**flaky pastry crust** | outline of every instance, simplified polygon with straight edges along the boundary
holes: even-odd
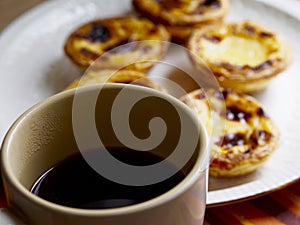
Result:
[[[66,89],[66,90],[84,86],[100,83],[121,83],[137,85],[145,87],[151,88],[162,91],[163,90],[161,86],[160,85],[156,83],[144,73],[142,72],[130,70],[121,70],[117,71],[105,69],[103,70],[94,69],[90,69],[86,71],[86,72],[82,77],[77,79],[70,84]]]
[[[213,21],[205,22],[194,24],[195,25],[176,26],[175,25],[173,26],[167,25],[165,26],[168,31],[171,35],[172,42],[180,44],[185,45],[193,31],[197,29],[205,29],[209,26],[214,26],[219,23],[223,21],[221,20],[217,20]]]

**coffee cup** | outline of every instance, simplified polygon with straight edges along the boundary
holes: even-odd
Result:
[[[8,204],[8,209],[0,215],[6,225],[14,223],[8,221],[14,217],[19,219],[16,224],[39,225],[85,225],[89,224],[98,225],[198,225],[203,224],[207,186],[207,173],[208,163],[207,140],[206,132],[194,113],[180,101],[170,95],[148,88],[125,84],[98,84],[62,92],[49,98],[34,106],[21,115],[11,127],[6,135],[2,145],[1,154],[1,172]],[[80,206],[69,206],[45,199],[32,191],[34,187],[50,169],[76,154],[82,156],[87,164],[99,175],[112,182],[128,187],[144,187],[153,186],[173,177],[179,172],[184,176],[179,181],[169,187],[161,193],[135,203],[130,203],[120,206],[105,208],[87,208]],[[150,153],[160,158],[154,163],[138,164],[141,157],[137,157],[133,162],[125,162],[111,155],[107,148],[126,148],[142,154]],[[100,163],[93,157],[87,157],[91,149],[101,149],[105,156]],[[163,171],[165,163],[173,164],[176,171]],[[142,195],[148,196],[150,191],[145,191]],[[76,184],[70,192],[76,189]],[[121,187],[119,193],[124,192]],[[55,186],[61,185],[54,182]],[[99,192],[104,191],[99,188]]]

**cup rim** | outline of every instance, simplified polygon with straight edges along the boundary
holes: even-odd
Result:
[[[52,103],[68,98],[75,95],[77,91],[84,92],[99,90],[100,85],[113,88],[129,87],[126,84],[105,83],[107,84],[95,84],[64,91],[54,95],[34,105],[28,109],[16,119],[7,132],[4,138],[0,152],[1,172],[5,182],[9,183],[16,190],[25,198],[29,201],[43,208],[50,209],[53,211],[63,212],[70,215],[91,216],[110,216],[134,213],[146,210],[164,204],[180,195],[191,187],[199,178],[201,173],[206,172],[208,165],[209,154],[207,150],[208,142],[208,138],[207,133],[203,125],[196,116],[194,112],[177,98],[154,89],[134,85],[130,85],[130,88],[144,91],[151,92],[178,105],[198,124],[200,131],[200,152],[194,165],[186,177],[178,184],[162,194],[149,200],[135,204],[121,207],[106,209],[86,209],[76,208],[60,205],[43,199],[35,195],[25,188],[14,175],[8,163],[9,149],[18,128],[29,115]]]

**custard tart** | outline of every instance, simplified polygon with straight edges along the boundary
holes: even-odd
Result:
[[[159,0],[133,0],[133,4],[138,11],[144,16],[157,23],[164,24],[167,29],[170,33],[172,38],[172,41],[179,44],[184,44],[187,40],[194,29],[198,28],[202,28],[208,25],[218,22],[222,21],[228,11],[229,5],[229,0]]]
[[[145,87],[152,88],[158,90],[163,91],[162,87],[147,76],[145,73],[137,71],[129,70],[121,70],[117,71],[105,69],[106,70],[100,70],[92,68],[92,69],[87,70],[86,72],[81,78],[77,79],[69,85],[66,89],[66,90],[89,85],[100,83],[121,83],[137,85]]]
[[[213,140],[210,147],[211,159],[211,163],[209,169],[209,175],[216,177],[234,177],[247,174],[255,170],[263,164],[272,154],[278,145],[279,139],[279,130],[258,101],[249,95],[229,89],[223,89],[219,90],[211,89],[203,90],[198,88],[180,99],[190,107],[195,110],[198,116],[199,120],[203,122],[207,128]],[[211,132],[213,126],[217,126],[217,124],[213,124],[211,115],[215,113],[221,116],[219,124],[224,124],[217,135]]]
[[[273,78],[289,66],[291,59],[289,44],[269,29],[257,23],[249,21],[240,22],[227,24],[223,23],[216,26],[194,31],[187,44],[192,53],[191,57],[196,66],[202,66],[204,61],[214,74],[222,87],[236,89],[243,92],[255,92],[264,89]]]
[[[151,19],[153,21],[167,25],[190,25],[205,22],[217,20],[223,18],[227,13],[229,6],[229,0],[133,0],[133,4],[136,10],[146,17]]]
[[[68,57],[77,65],[82,69],[86,69],[92,64],[102,69],[124,69],[142,71],[148,71],[155,63],[155,61],[160,60],[164,55],[168,47],[167,42],[171,38],[168,32],[163,25],[156,25],[147,19],[146,18],[126,17],[101,19],[87,23],[77,29],[67,38],[64,49]]]

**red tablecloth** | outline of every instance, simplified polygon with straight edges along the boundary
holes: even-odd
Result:
[[[246,201],[241,203],[237,203],[225,206],[207,209],[206,214],[205,225],[227,225],[225,224],[235,225],[300,225],[300,181],[286,188],[258,198]]]
[[[286,188],[258,198],[239,203],[219,207],[207,208],[206,213],[204,225],[300,225],[300,181]],[[0,188],[0,207],[6,207],[6,203],[2,186]]]

